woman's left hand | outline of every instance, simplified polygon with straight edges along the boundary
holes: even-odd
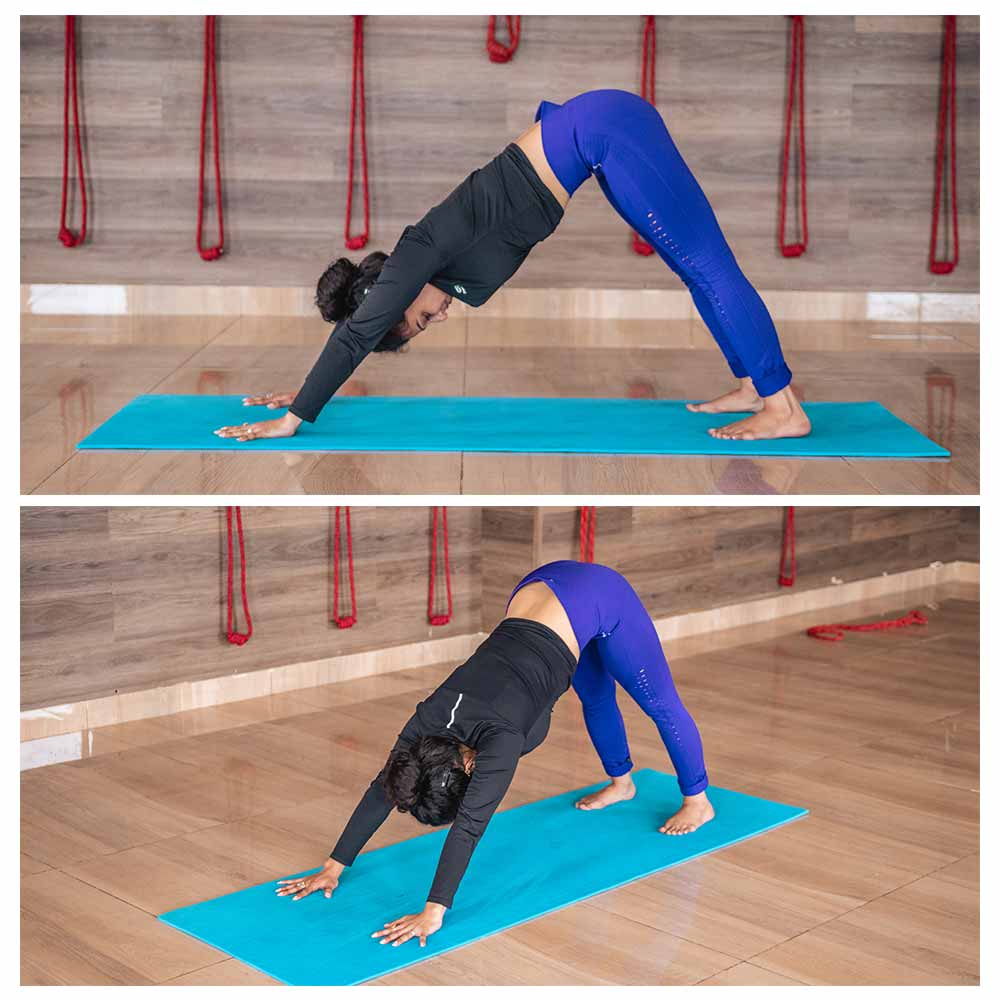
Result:
[[[265,438],[280,438],[294,436],[302,420],[291,413],[286,413],[281,417],[270,420],[229,426],[220,428],[214,431],[215,435],[224,438],[234,438],[238,441],[245,442]]]
[[[407,915],[384,925],[383,930],[373,933],[371,938],[380,937],[380,944],[392,943],[394,948],[414,937],[419,938],[421,948],[426,946],[426,938],[442,927],[444,908],[441,904],[428,903],[423,912],[419,914]]]

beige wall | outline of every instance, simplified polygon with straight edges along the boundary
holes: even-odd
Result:
[[[224,640],[224,508],[213,507],[23,508],[21,708],[32,709],[370,651],[490,629],[501,615],[510,588],[534,564],[578,555],[576,508],[547,508],[536,534],[537,508],[449,507],[455,612],[451,626],[432,629],[426,622],[429,521],[428,508],[352,508],[360,623],[343,632],[330,624],[330,513],[328,508],[244,507],[254,637],[243,648]],[[642,508],[615,507],[598,509],[596,558],[625,572],[655,618],[725,606],[775,594],[783,509],[778,507]],[[830,585],[833,577],[849,582],[958,559],[978,561],[978,508],[798,508],[799,591]]]
[[[62,102],[62,18],[26,17],[21,19],[22,133],[22,281],[311,286],[330,257],[342,252],[351,44],[351,18],[223,17],[218,23],[228,255],[204,264],[194,250],[202,23],[201,17],[82,17],[79,38],[94,242],[72,252],[58,244]],[[778,172],[783,116],[787,21],[780,16],[730,17],[658,16],[658,103],[679,147],[703,185],[750,280],[763,289],[978,291],[979,18],[959,17],[958,116],[962,264],[952,276],[934,277],[927,270],[941,27],[940,17],[808,17],[807,86],[811,247],[806,257],[788,262],[776,250]],[[539,99],[561,100],[593,87],[637,88],[641,18],[526,16],[519,52],[509,65],[493,65],[483,52],[486,17],[369,17],[366,39],[369,142],[373,199],[373,247],[390,249],[400,231],[529,124]],[[678,280],[657,260],[634,257],[622,222],[589,181],[574,200],[558,234],[538,248],[511,284],[523,287],[680,288]]]

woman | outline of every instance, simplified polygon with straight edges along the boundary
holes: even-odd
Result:
[[[572,195],[592,173],[612,206],[681,278],[739,382],[738,388],[707,403],[689,404],[690,410],[707,413],[752,412],[751,416],[708,432],[717,437],[743,440],[803,436],[810,431],[809,421],[790,388],[791,377],[767,308],[737,265],[705,196],[677,150],[656,108],[636,95],[614,89],[583,93],[562,105],[542,101],[534,125],[481,170],[476,171],[418,223],[405,229],[391,256],[373,252],[356,267],[344,257],[333,263],[318,281],[316,302],[324,319],[337,325],[299,393],[270,393],[245,398],[244,404],[289,408],[281,418],[221,428],[214,433],[241,441],[293,435],[303,420],[312,421],[370,351],[396,350],[431,324],[445,321],[453,296],[474,307],[482,305],[518,270],[533,246],[554,232]]]
[[[426,937],[440,928],[477,843],[508,788],[520,758],[539,746],[547,734],[553,705],[571,684],[581,699],[588,732],[611,783],[575,803],[579,809],[600,809],[636,795],[624,724],[614,695],[617,681],[656,723],[675,770],[683,797],[682,807],[658,829],[662,834],[687,834],[715,817],[705,791],[708,783],[698,728],[680,701],[652,621],[633,589],[618,572],[597,564],[559,561],[534,570],[517,585],[508,604],[507,615],[475,653],[420,704],[400,734],[382,771],[371,783],[319,874],[279,882],[278,894],[300,899],[318,890],[330,897],[341,875],[395,807],[430,825],[451,824],[424,910],[387,923],[371,936],[396,946],[416,936],[424,946]]]

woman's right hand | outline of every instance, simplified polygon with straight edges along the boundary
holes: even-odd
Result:
[[[320,872],[312,876],[308,876],[292,879],[278,881],[279,888],[274,891],[280,896],[292,896],[294,901],[304,898],[315,892],[322,891],[329,900],[334,890],[338,887],[340,870],[336,866],[327,864]]]
[[[296,392],[269,392],[246,397],[242,400],[243,406],[265,406],[270,409],[284,408],[290,406],[294,401],[297,395]]]

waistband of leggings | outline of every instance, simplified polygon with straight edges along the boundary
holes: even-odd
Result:
[[[514,166],[525,179],[531,187],[546,215],[553,229],[558,225],[564,214],[564,210],[557,199],[541,179],[527,155],[516,143],[510,143],[500,155],[500,159]]]
[[[563,639],[551,628],[536,620],[516,617],[507,617],[494,629],[493,634],[517,639],[530,645],[543,655],[548,652],[557,657],[559,661],[556,665],[563,666],[570,675],[576,670],[577,659]]]

